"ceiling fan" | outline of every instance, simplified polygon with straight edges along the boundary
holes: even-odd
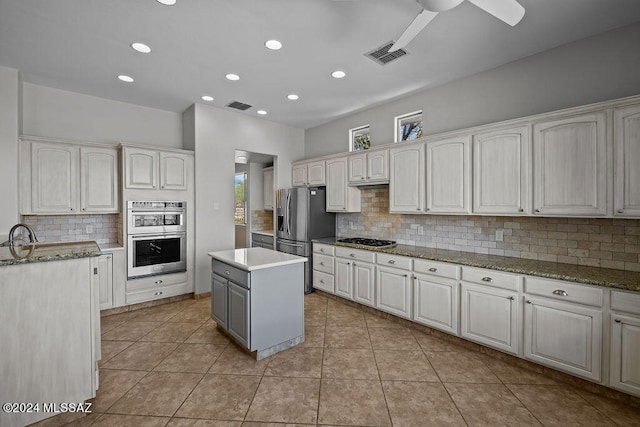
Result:
[[[401,49],[417,36],[428,23],[435,18],[438,13],[450,10],[462,3],[464,0],[415,0],[421,5],[423,9],[405,30],[402,34],[389,50],[391,52]],[[466,0],[506,23],[513,26],[519,23],[525,14],[525,9],[515,0]]]

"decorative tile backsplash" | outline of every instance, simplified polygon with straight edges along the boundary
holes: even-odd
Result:
[[[361,188],[361,213],[338,214],[337,233],[340,237],[353,236],[395,240],[400,244],[533,259],[556,262],[635,271],[640,271],[640,220],[623,219],[561,218],[481,216],[429,215],[389,214],[389,187]],[[496,240],[496,232],[503,233],[503,241]]]
[[[99,244],[111,244],[122,243],[122,218],[121,214],[101,214],[97,215],[71,215],[49,216],[23,216],[22,221],[33,228],[39,241],[42,242],[66,242],[73,241],[94,240]]]
[[[252,231],[274,231],[273,210],[255,210],[251,212],[251,227]]]

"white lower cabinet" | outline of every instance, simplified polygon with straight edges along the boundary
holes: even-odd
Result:
[[[99,299],[100,310],[111,308],[114,306],[114,296],[113,263],[113,254],[105,254],[98,257],[98,277]]]
[[[414,296],[413,303],[413,320],[419,323],[442,330],[451,334],[458,335],[458,316],[459,294],[459,283],[455,280],[437,277],[424,274],[414,274],[413,279]]]
[[[375,306],[375,299],[374,295],[375,289],[374,282],[375,284],[375,276],[374,274],[375,268],[374,264],[358,261],[352,263],[353,275],[352,274],[353,282],[353,299],[357,302],[371,306]]]
[[[376,291],[377,295],[376,308],[396,315],[402,317],[411,319],[411,302],[412,298],[411,285],[411,275],[410,271],[384,266],[377,266],[376,283]]]
[[[615,388],[635,395],[640,397],[640,317],[616,314],[611,314],[611,321],[610,377],[610,385]]]
[[[335,295],[337,295],[348,299],[352,299],[353,291],[352,293],[353,286],[351,278],[352,276],[351,263],[350,259],[336,258],[335,263]]]

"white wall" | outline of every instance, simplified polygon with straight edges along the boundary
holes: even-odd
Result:
[[[182,148],[182,114],[66,91],[27,83],[23,83],[22,134],[102,143],[122,141],[177,148]]]
[[[195,109],[196,233],[195,251],[196,255],[196,293],[210,292],[210,259],[206,254],[212,251],[233,249],[234,245],[234,223],[233,219],[234,193],[235,149],[277,156],[275,168],[278,187],[288,187],[291,183],[291,161],[302,157],[304,150],[304,130],[294,128],[218,108],[196,104]]]
[[[18,221],[18,196],[17,167],[19,120],[19,76],[17,70],[4,67],[0,67],[0,243],[5,240],[9,230]]]
[[[305,158],[348,151],[348,129],[370,123],[372,145],[388,144],[394,141],[393,117],[417,110],[423,110],[423,128],[426,135],[489,123],[601,101],[640,94],[640,22],[565,45],[429,90],[359,112],[347,117],[307,130],[305,134]]]

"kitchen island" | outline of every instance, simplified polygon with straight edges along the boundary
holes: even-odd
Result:
[[[251,352],[255,352],[258,360],[304,342],[304,265],[306,258],[262,248],[246,248],[208,253],[212,258],[212,317],[220,328],[224,330],[240,344]]]
[[[0,248],[0,343],[0,401],[4,404],[10,403],[31,405],[14,405],[0,412],[0,426],[22,426],[58,414],[62,403],[83,404],[85,400],[95,397],[98,381],[97,362],[100,358],[100,326],[98,301],[97,258],[102,252],[95,242],[49,243]]]

